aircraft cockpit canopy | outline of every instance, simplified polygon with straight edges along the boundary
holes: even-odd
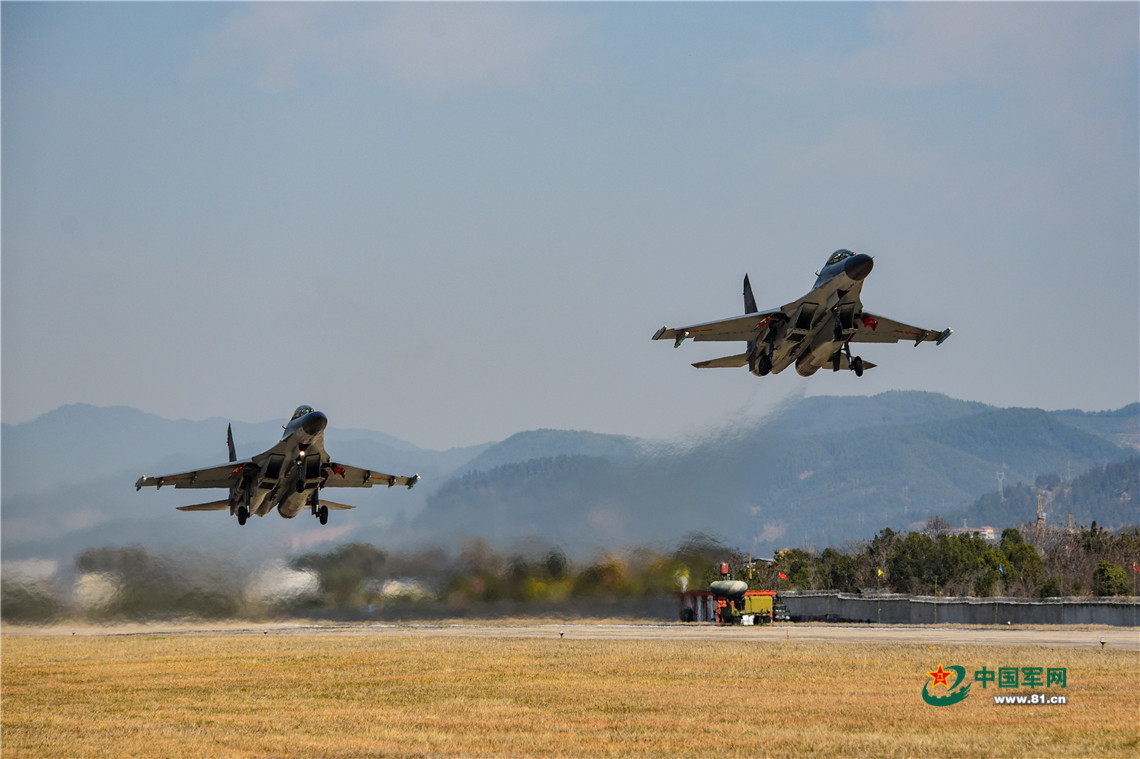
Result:
[[[833,253],[831,257],[827,261],[826,265],[830,266],[852,256],[856,255],[853,251],[846,249],[839,249]]]
[[[311,406],[303,405],[296,409],[292,417],[291,421],[299,418],[313,412],[314,410]]]

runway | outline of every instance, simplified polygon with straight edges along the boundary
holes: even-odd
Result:
[[[1107,650],[1140,652],[1140,630],[1133,628],[1061,627],[886,626],[821,624],[784,624],[748,627],[720,627],[710,624],[633,622],[547,621],[495,621],[491,620],[409,623],[272,622],[261,625],[247,623],[195,624],[173,623],[138,624],[104,627],[71,627],[27,628],[4,625],[4,635],[109,635],[270,636],[319,636],[436,637],[525,639],[684,641],[824,642],[833,643],[995,646],[1036,646],[1053,649],[1100,649],[1102,639]]]
[[[1106,649],[1140,651],[1140,631],[1125,629],[992,628],[962,627],[884,627],[837,625],[781,625],[757,627],[719,627],[708,624],[680,624],[592,623],[503,625],[491,623],[433,625],[366,625],[342,627],[300,627],[297,633],[448,636],[466,637],[575,639],[582,640],[709,640],[771,642],[830,642],[944,645],[949,644],[998,646],[1040,646],[1049,648],[1098,649],[1103,637]],[[280,629],[277,634],[288,633],[288,629]]]

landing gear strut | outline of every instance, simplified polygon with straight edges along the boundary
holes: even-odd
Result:
[[[853,358],[851,352],[849,340],[848,342],[844,344],[844,350],[847,357],[849,365],[855,373],[857,377],[862,377],[864,370],[864,363],[861,357],[857,356]]]
[[[327,506],[319,504],[319,497],[318,492],[316,489],[313,494],[310,506],[312,514],[318,519],[321,525],[327,525],[329,511]]]
[[[239,525],[244,526],[251,513],[250,509],[251,497],[251,475],[249,470],[245,469],[242,473],[242,479],[238,490],[239,502],[237,508],[233,513],[237,516]]]

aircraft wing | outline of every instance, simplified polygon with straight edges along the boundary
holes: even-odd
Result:
[[[347,510],[354,509],[354,506],[333,502],[321,499],[320,504],[331,510]]]
[[[401,486],[411,489],[420,479],[418,474],[410,476],[397,476],[329,461],[329,476],[323,484],[324,487],[371,487],[375,485],[383,485],[388,487]]]
[[[207,503],[176,507],[179,511],[215,511],[228,510],[230,507],[230,502],[227,500],[221,500]]]
[[[693,363],[692,365],[697,368],[734,368],[746,366],[748,363],[749,353],[743,353],[736,355]]]
[[[851,338],[851,342],[892,343],[903,341],[911,341],[916,345],[925,341],[934,341],[939,345],[952,334],[952,330],[948,328],[942,331],[925,329],[909,325],[864,311],[862,317],[862,324]]]
[[[653,340],[672,339],[678,347],[684,339],[690,338],[696,341],[749,341],[756,340],[766,328],[771,317],[777,314],[784,315],[780,308],[768,311],[756,313],[675,329],[663,327],[654,334]]]
[[[252,462],[246,460],[175,474],[160,476],[142,476],[136,482],[136,491],[145,486],[152,486],[159,488],[165,485],[171,485],[176,488],[228,488],[235,483],[240,476],[245,465]]]

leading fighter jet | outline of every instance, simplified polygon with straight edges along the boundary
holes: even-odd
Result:
[[[229,488],[229,499],[180,507],[184,511],[228,510],[243,526],[250,515],[264,516],[276,508],[283,518],[293,518],[307,505],[322,525],[327,524],[329,509],[350,509],[354,507],[319,499],[320,490],[326,487],[371,487],[375,484],[412,488],[420,479],[419,475],[395,476],[334,462],[325,450],[323,437],[328,417],[309,406],[299,406],[286,426],[281,441],[268,450],[249,459],[237,460],[231,425],[227,432],[229,463],[173,475],[140,477],[135,484],[137,491],[146,486],[172,485],[176,488]]]
[[[850,344],[854,342],[891,343],[907,340],[917,345],[925,341],[944,342],[953,332],[948,328],[941,331],[918,328],[864,311],[860,299],[862,284],[873,268],[873,258],[841,248],[830,256],[809,293],[779,308],[759,312],[747,274],[744,279],[745,315],[676,329],[661,327],[653,336],[653,340],[672,339],[676,348],[689,337],[697,341],[747,341],[747,350],[741,354],[694,363],[696,368],[735,367],[747,366],[757,377],[779,372],[794,363],[800,376],[812,376],[820,367],[828,366],[834,371],[853,370],[857,376],[876,365],[852,354]]]

